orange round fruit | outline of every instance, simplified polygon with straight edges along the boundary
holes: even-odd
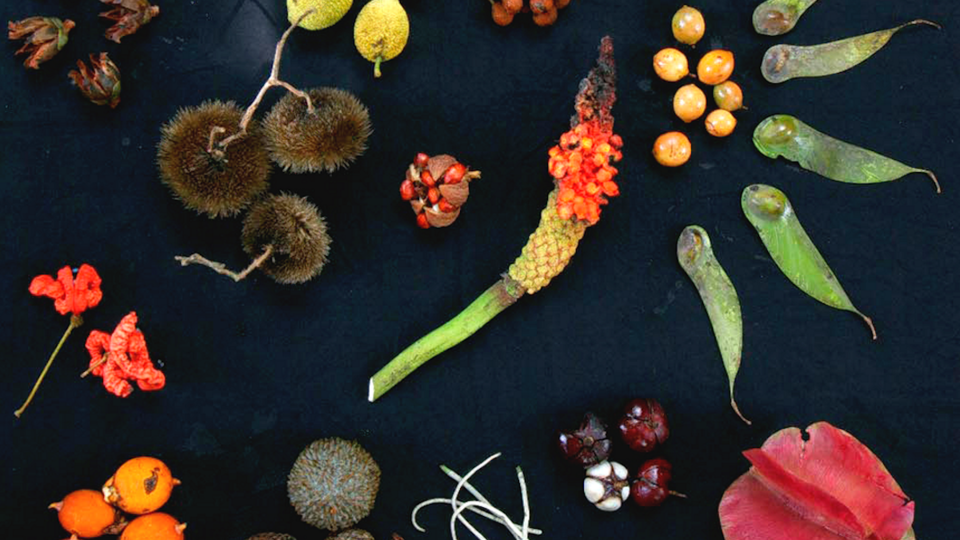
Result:
[[[523,8],[523,0],[503,0],[502,3],[505,9],[512,14],[516,14],[520,12]]]
[[[706,112],[706,96],[703,91],[694,84],[690,84],[682,87],[676,92],[673,102],[674,111],[679,118],[685,122],[689,123],[701,117]]]
[[[182,524],[175,518],[165,513],[157,512],[138,517],[126,526],[119,540],[184,540],[184,530],[187,524]]]
[[[514,16],[503,4],[497,2],[492,4],[492,17],[495,23],[500,26],[506,26],[512,23]]]
[[[672,29],[674,37],[680,42],[691,46],[696,44],[703,36],[705,32],[705,21],[701,12],[694,7],[684,6],[677,11],[672,20]]]
[[[703,83],[709,85],[717,85],[729,79],[733,72],[735,65],[734,55],[731,51],[717,49],[709,52],[699,61],[697,72],[699,80]]]
[[[104,499],[124,511],[133,514],[139,515],[151,513],[159,509],[169,500],[173,487],[179,484],[179,480],[173,478],[170,470],[165,463],[158,459],[150,457],[136,457],[123,464],[105,484],[102,489]]]
[[[705,122],[708,133],[713,136],[718,137],[725,137],[731,134],[735,129],[737,122],[733,114],[728,111],[722,109],[718,109],[710,113],[707,117]]]
[[[122,517],[118,511],[107,503],[101,493],[93,490],[77,490],[67,495],[62,501],[50,505],[49,508],[58,510],[58,518],[63,528],[72,535],[84,538],[96,538],[106,534],[114,534],[117,526],[123,523]]]
[[[713,94],[716,103],[718,107],[724,110],[732,112],[743,108],[743,93],[741,87],[735,82],[728,80],[714,87]]]
[[[665,48],[660,51],[654,56],[653,63],[656,74],[662,79],[669,82],[676,82],[685,77],[689,74],[689,67],[687,58],[682,52],[674,48]]]
[[[679,167],[686,163],[690,158],[692,153],[692,149],[690,141],[683,133],[677,132],[670,132],[662,135],[657,139],[654,145],[653,152],[655,159],[662,165],[668,167]]]

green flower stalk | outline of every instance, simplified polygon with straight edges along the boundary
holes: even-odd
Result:
[[[619,189],[613,179],[619,173],[614,166],[622,157],[622,139],[613,132],[612,107],[615,101],[616,72],[611,38],[605,37],[601,43],[598,64],[582,82],[575,102],[576,114],[571,121],[571,129],[562,135],[558,144],[549,151],[548,169],[556,184],[541,215],[540,224],[506,274],[458,315],[404,350],[370,379],[368,398],[372,403],[429,360],[463,341],[524,295],[536,293],[562,272],[569,263],[588,227],[598,222],[602,206],[608,204],[608,197],[619,196]]]

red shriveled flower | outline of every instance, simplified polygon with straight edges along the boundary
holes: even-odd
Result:
[[[67,44],[69,31],[75,27],[75,23],[68,19],[62,21],[58,18],[33,16],[19,21],[8,21],[8,39],[13,40],[24,39],[25,43],[15,54],[27,54],[28,56],[24,63],[27,68],[38,69],[40,64],[53,58]]]
[[[86,342],[86,347],[91,357],[90,364],[90,373],[103,379],[104,387],[111,393],[119,397],[128,397],[132,392],[134,387],[127,381],[134,380],[142,391],[153,391],[162,389],[165,385],[165,375],[155,367],[149,356],[144,336],[136,327],[137,317],[136,312],[131,312],[122,319],[111,335],[97,330],[92,331]]]
[[[63,315],[70,313],[77,317],[89,308],[95,307],[102,300],[101,279],[94,267],[84,263],[75,271],[69,266],[65,266],[58,271],[56,279],[48,275],[40,275],[34,278],[29,287],[29,292],[36,296],[44,296],[54,299],[56,310]]]
[[[152,5],[146,0],[100,0],[102,3],[115,6],[108,11],[100,14],[101,17],[117,22],[104,33],[107,39],[120,43],[121,38],[136,32],[142,25],[146,24],[159,14],[160,8]]]

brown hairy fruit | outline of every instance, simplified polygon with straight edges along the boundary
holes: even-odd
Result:
[[[350,529],[330,537],[326,540],[375,540],[372,534],[364,530],[358,529]]]
[[[218,141],[237,132],[243,111],[233,102],[207,101],[196,107],[181,109],[171,121],[161,128],[162,136],[158,151],[158,161],[161,179],[187,208],[212,218],[236,215],[259,195],[267,190],[270,171],[269,157],[260,130],[252,125],[246,135],[230,144],[221,156],[209,151],[211,130],[216,127],[225,129]]]
[[[374,505],[380,482],[380,469],[369,453],[358,443],[337,438],[316,440],[303,450],[294,464],[288,478],[288,495],[291,503],[303,520],[316,527],[334,532],[351,527],[369,514]]]
[[[281,284],[296,284],[306,282],[320,274],[327,260],[331,242],[326,225],[316,206],[304,198],[290,194],[270,195],[257,203],[249,210],[245,219],[241,237],[244,251],[253,258],[260,256],[268,247],[272,247],[271,255],[259,268]]]
[[[296,538],[290,535],[279,533],[267,532],[269,533],[260,533],[250,537],[246,540],[296,540]]]
[[[279,100],[264,121],[267,146],[272,159],[286,171],[297,173],[326,171],[333,172],[350,164],[366,150],[371,128],[368,110],[352,93],[338,88],[323,87],[307,90],[316,111],[309,113],[305,100],[289,93]]]

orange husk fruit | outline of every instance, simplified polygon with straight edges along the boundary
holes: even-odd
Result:
[[[105,484],[102,489],[103,497],[107,502],[116,506],[125,512],[137,515],[149,514],[159,509],[169,500],[173,487],[181,483],[173,477],[168,466],[160,460],[152,457],[137,457],[125,462]]]
[[[135,518],[124,530],[119,540],[184,540],[184,531],[187,526],[168,514],[160,512],[155,512]]]
[[[93,490],[77,490],[67,495],[62,501],[51,504],[49,508],[57,510],[60,523],[63,528],[75,538],[95,538],[108,534],[118,534],[125,526],[126,522],[118,510],[107,503],[101,493]]]

